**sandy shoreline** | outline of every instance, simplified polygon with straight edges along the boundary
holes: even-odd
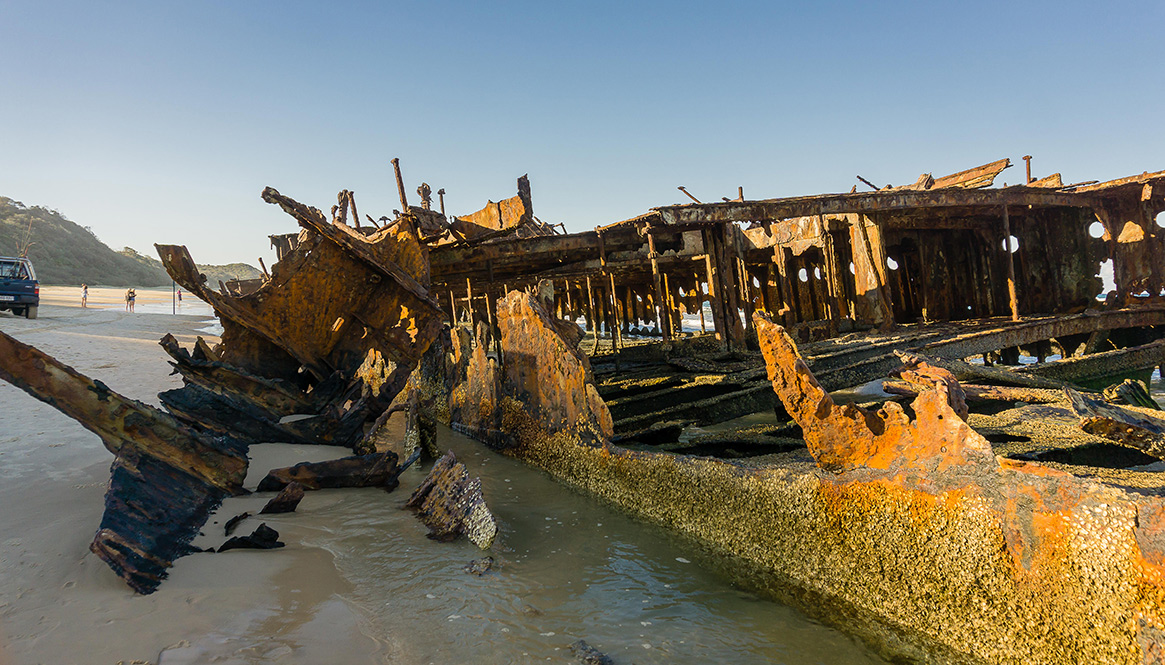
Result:
[[[251,632],[241,625],[266,616],[275,634],[317,648],[297,651],[300,657],[316,654],[322,663],[342,654],[367,662],[376,645],[358,631],[358,617],[333,595],[347,584],[336,571],[327,552],[301,545],[274,552],[242,552],[229,556],[188,556],[179,560],[158,593],[138,597],[87,549],[102,515],[104,490],[112,457],[97,438],[74,421],[6,383],[0,382],[0,510],[0,664],[38,663],[200,662],[198,643]],[[64,307],[51,292],[42,302],[39,319],[31,321],[0,313],[0,330],[41,349],[125,395],[157,406],[157,392],[182,385],[179,377],[170,375],[158,338],[170,331],[186,346],[211,322],[199,315],[130,314],[114,309]],[[256,662],[291,650],[271,634],[251,645],[237,645],[241,658],[217,662]],[[292,451],[289,446],[274,446],[275,458],[335,456],[335,449]],[[276,526],[285,541],[295,542],[297,528],[311,528],[303,519],[297,523]],[[241,499],[230,507],[257,512],[266,497]],[[312,620],[324,614],[328,617],[325,635]],[[253,466],[265,470],[281,460],[271,459]],[[337,653],[337,644],[350,645]]]

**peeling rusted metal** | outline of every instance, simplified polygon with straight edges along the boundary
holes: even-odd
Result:
[[[953,376],[939,368],[919,364],[910,374],[917,381],[924,381],[934,387],[921,393],[912,405],[916,417],[909,417],[899,404],[888,402],[878,411],[869,411],[852,404],[837,405],[815,379],[784,329],[773,323],[761,312],[755,318],[761,348],[764,353],[773,387],[786,409],[802,428],[810,452],[821,467],[838,472],[862,468],[918,473],[945,471],[952,466],[975,463],[992,454],[990,445],[964,422],[966,407],[962,392]]]

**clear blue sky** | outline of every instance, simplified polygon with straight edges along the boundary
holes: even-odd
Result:
[[[1016,163],[1000,180],[1022,181],[1022,154],[1033,154],[1035,175],[1061,171],[1066,181],[1105,179],[1165,168],[1165,134],[1162,130],[1165,2],[803,3],[522,3],[72,2],[0,0],[0,195],[59,210],[116,248],[127,245],[152,254],[152,242],[186,243],[199,263],[272,258],[266,235],[296,230],[292,219],[258,198],[264,185],[326,210],[342,187],[354,190],[361,213],[386,216],[398,203],[389,159],[400,156],[410,196],[422,180],[447,190],[447,210],[464,214],[515,192],[515,178],[529,172],[537,216],[579,231],[683,200],[678,184],[707,201],[734,195],[739,184],[751,199],[849,190],[857,173],[879,184],[905,184],[927,171],[937,176],[1006,156]]]

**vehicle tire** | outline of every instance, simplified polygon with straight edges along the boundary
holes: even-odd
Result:
[[[38,306],[27,306],[24,311],[24,315],[26,319],[36,319],[38,314]]]

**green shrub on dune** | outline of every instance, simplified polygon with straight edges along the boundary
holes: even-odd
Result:
[[[141,254],[131,248],[114,251],[104,244],[89,227],[82,227],[55,210],[37,206],[30,207],[6,197],[0,196],[0,255],[17,256],[22,245],[29,241],[28,257],[33,261],[40,283],[48,285],[78,285],[85,282],[90,285],[148,287],[167,286],[172,282],[158,259]],[[209,286],[217,287],[218,280],[249,279],[261,276],[259,270],[247,264],[237,263],[224,266],[200,265],[199,269],[207,276]]]

